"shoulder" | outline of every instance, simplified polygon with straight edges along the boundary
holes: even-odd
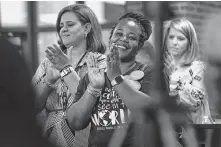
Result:
[[[198,60],[194,61],[193,62],[191,65],[191,69],[194,71],[195,70],[204,70],[206,66],[206,62]]]

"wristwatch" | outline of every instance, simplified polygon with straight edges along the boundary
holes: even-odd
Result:
[[[115,79],[111,81],[111,85],[114,86],[119,84],[123,82],[124,81],[124,77],[122,75],[118,75],[120,76],[115,77]]]

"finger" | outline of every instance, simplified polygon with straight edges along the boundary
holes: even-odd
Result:
[[[96,56],[93,52],[91,55],[92,65],[94,67],[96,67]]]
[[[53,46],[55,50],[58,55],[63,53],[63,51],[55,44],[53,44]]]
[[[164,63],[165,64],[169,67],[170,66],[170,62],[167,60],[165,60]]]
[[[90,59],[88,58],[85,59],[88,69],[89,70],[90,70],[92,66],[91,65]]]
[[[46,55],[48,55],[52,57],[53,56],[54,56],[52,52],[50,51],[52,50],[46,49],[45,51]]]
[[[89,64],[92,68],[94,64],[93,62],[94,62],[92,57],[92,53],[90,51],[87,57],[87,58],[90,63]]]
[[[50,50],[53,55],[57,56],[58,53],[57,53],[56,49],[51,46],[47,46],[47,49]]]
[[[106,61],[107,67],[110,67],[111,63],[110,54],[108,54],[107,57]]]
[[[119,50],[117,49],[115,49],[114,58],[114,60],[119,61]]]
[[[98,56],[96,54],[96,58],[94,55],[95,67],[96,68],[100,67],[99,66],[98,60]]]
[[[49,60],[50,62],[54,64],[54,61],[53,56],[51,56],[47,54],[46,56]]]
[[[168,69],[169,68],[168,64],[164,62],[165,67]]]

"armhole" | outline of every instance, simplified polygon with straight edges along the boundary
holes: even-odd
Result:
[[[144,76],[145,75],[145,70],[148,65],[147,64],[143,64],[140,70],[144,72]],[[140,84],[142,85],[143,83],[144,77],[140,80]]]

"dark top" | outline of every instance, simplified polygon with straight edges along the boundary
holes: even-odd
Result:
[[[105,75],[105,84],[103,89],[102,90],[102,94],[100,98],[98,100],[93,110],[91,117],[91,127],[89,139],[89,147],[107,147],[108,144],[113,133],[115,129],[121,129],[129,126],[129,120],[130,112],[126,106],[123,101],[119,96],[112,85],[106,74]],[[141,85],[140,91],[145,92],[143,93],[149,94],[150,90],[152,74],[153,73],[152,66],[148,65],[140,64],[142,63],[137,62],[136,66],[125,74],[124,75],[128,75],[133,71],[137,70],[141,70],[144,71],[144,77],[138,81]],[[89,79],[87,74],[86,73],[85,77],[80,80],[76,95],[75,95],[77,99],[80,99],[83,95],[86,90],[89,83]],[[128,141],[126,138],[127,146],[132,146],[132,143],[128,143]],[[127,135],[127,139],[128,138],[132,137],[129,135]]]

